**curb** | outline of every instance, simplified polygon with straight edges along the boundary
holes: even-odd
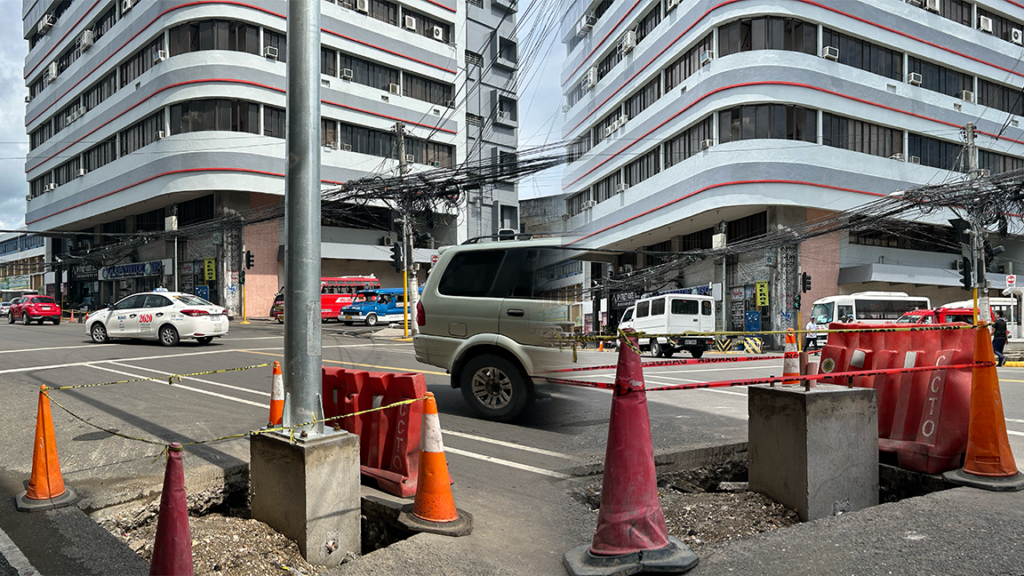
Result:
[[[1011,367],[1020,368],[1024,367],[1024,361],[1006,361],[1003,365],[1003,367]]]

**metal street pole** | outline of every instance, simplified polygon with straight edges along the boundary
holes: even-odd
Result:
[[[987,323],[992,321],[989,300],[989,288],[986,275],[984,251],[985,239],[985,224],[976,210],[972,210],[971,218],[972,234],[972,256],[974,261],[975,287],[975,298],[976,322],[980,320]],[[977,147],[975,141],[975,125],[968,122],[965,126],[966,153],[968,162],[968,172],[970,180],[977,180],[980,176]]]
[[[409,337],[409,333],[418,334],[418,327],[416,323],[408,321],[411,310],[416,303],[418,291],[415,273],[414,245],[413,236],[414,232],[413,217],[410,203],[406,202],[403,207],[403,235],[404,277],[405,311],[405,336]],[[399,156],[399,173],[402,178],[409,169],[407,165],[404,132],[404,124],[396,121],[395,128],[398,140]]]
[[[308,421],[322,410],[317,396],[322,384],[320,269],[321,255],[320,154],[320,0],[290,0],[288,4],[287,35],[288,39],[287,80],[286,182],[285,215],[287,230],[285,253],[285,308],[287,312],[285,328],[284,385],[289,408],[283,416],[285,426]]]

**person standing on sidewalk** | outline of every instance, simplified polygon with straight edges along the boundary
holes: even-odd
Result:
[[[805,326],[806,331],[804,335],[804,351],[811,351],[812,342],[816,342],[816,335],[811,332],[816,329],[816,325],[812,317]]]
[[[993,350],[998,359],[997,366],[1003,366],[1006,360],[1003,351],[1007,338],[1007,324],[1000,311],[995,313],[996,318],[993,325]]]

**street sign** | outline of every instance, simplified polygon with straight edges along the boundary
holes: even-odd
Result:
[[[1007,287],[1014,287],[1016,282],[1016,276],[1011,274],[1006,276],[1006,283]]]
[[[435,264],[437,263],[439,259],[439,255],[435,254],[434,253],[431,257],[431,264]]]
[[[212,281],[216,280],[216,258],[203,258],[204,274],[204,279],[208,281]]]

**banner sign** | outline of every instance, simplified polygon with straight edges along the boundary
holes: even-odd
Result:
[[[216,281],[216,258],[203,258],[204,276],[205,280],[210,281]]]
[[[161,275],[163,268],[162,261],[157,260],[144,263],[136,263],[107,267],[101,268],[99,272],[99,280],[106,280],[127,279]]]

